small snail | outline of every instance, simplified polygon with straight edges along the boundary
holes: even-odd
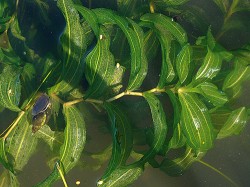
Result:
[[[36,101],[32,109],[32,132],[34,133],[36,132],[44,125],[49,121],[51,114],[51,102],[49,96],[45,94],[42,94]]]

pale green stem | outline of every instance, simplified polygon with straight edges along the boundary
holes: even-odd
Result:
[[[56,166],[58,170],[63,182],[65,187],[68,187],[66,180],[60,167],[58,163],[56,163]]]
[[[25,113],[25,111],[21,111],[19,115],[16,119],[10,126],[11,127],[9,127],[5,130],[9,129],[5,135],[3,137],[4,140],[7,138],[10,133],[16,126],[21,119]],[[2,133],[3,134],[5,131]]]
[[[209,164],[203,161],[197,159],[198,162],[206,166],[219,174],[232,184],[233,186],[238,187],[239,185],[238,186],[236,182],[235,182],[229,177],[220,171]]]

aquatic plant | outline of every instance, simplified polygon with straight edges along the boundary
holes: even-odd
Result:
[[[131,0],[105,1],[98,1],[62,0],[53,1],[45,0],[3,0],[0,4],[0,102],[2,114],[8,110],[16,114],[16,118],[2,133],[0,141],[0,161],[5,169],[0,179],[6,183],[2,186],[19,186],[17,176],[39,148],[40,142],[45,142],[49,146],[51,174],[41,182],[37,181],[36,186],[50,186],[54,182],[61,178],[67,187],[65,175],[77,165],[83,165],[81,158],[87,155],[96,160],[95,170],[109,160],[108,165],[103,174],[97,182],[97,186],[126,186],[134,182],[148,165],[158,168],[172,176],[182,175],[194,162],[202,162],[202,158],[213,146],[215,141],[240,133],[248,122],[249,110],[246,106],[235,106],[234,102],[240,96],[242,87],[249,74],[250,45],[243,40],[235,45],[221,45],[230,32],[242,30],[248,25],[233,17],[236,13],[250,10],[250,3],[246,0],[210,0],[220,9],[223,18],[219,27],[210,23],[203,9],[197,6],[188,4],[188,0],[165,0],[135,1]],[[99,130],[108,132],[112,138],[112,142],[103,151],[90,153],[84,150],[88,133],[86,119],[100,117],[109,122]],[[138,118],[145,126],[141,127],[134,118]],[[178,153],[174,156],[168,154],[174,150]],[[98,137],[92,137],[96,142],[101,141]]]

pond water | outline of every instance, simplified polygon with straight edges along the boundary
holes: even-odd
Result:
[[[71,187],[75,186],[94,187],[97,181],[102,175],[108,163],[107,161],[102,165],[98,165],[90,158],[89,153],[100,151],[112,142],[112,140],[107,128],[108,121],[107,116],[99,112],[91,105],[87,105],[83,106],[79,106],[82,113],[86,115],[87,137],[87,141],[84,154],[80,159],[80,164],[70,171],[66,176],[67,183]],[[229,177],[240,186],[244,187],[248,187],[250,183],[249,173],[250,175],[250,124],[248,124],[242,133],[238,136],[234,136],[216,141],[214,147],[208,151],[206,155],[202,160],[220,171]],[[233,186],[221,175],[203,164],[197,162],[192,165],[189,170],[179,177],[172,177],[168,176],[163,172],[148,165],[143,174],[131,187],[162,187],[166,186],[175,187],[208,187],[212,186],[221,187],[226,187]],[[47,177],[51,171],[45,163],[51,156],[48,147],[45,143],[40,143],[39,148],[29,161],[22,172],[17,176],[22,187],[28,187],[34,185]],[[60,35],[65,25],[62,16],[54,6],[55,16],[54,21],[59,21],[52,27],[44,28],[44,32],[38,33],[40,37],[30,41],[30,45],[42,55],[51,50],[56,50],[56,43],[59,41],[54,37]],[[235,20],[242,21],[239,25],[245,24],[240,29],[233,32],[225,33],[223,37],[219,38],[219,42],[228,49],[236,49],[250,42],[250,12],[235,14]],[[196,6],[203,9],[210,25],[214,33],[218,32],[223,21],[223,17],[217,6],[210,0],[192,0],[184,6]],[[241,106],[246,106],[250,107],[250,78],[244,84],[243,90],[240,97],[233,103],[234,107]],[[188,18],[183,15],[179,15],[177,21],[194,37],[206,34],[194,28],[184,20]],[[16,114],[5,110],[0,113],[1,131],[16,118]],[[105,0],[93,0],[91,4],[92,8],[99,7],[111,7],[116,10],[115,0],[108,1],[108,5]],[[135,117],[132,121],[142,126],[149,126],[148,118],[143,111]],[[156,70],[146,79],[151,81],[145,87],[149,87],[155,83],[153,76],[158,73],[157,66]],[[58,181],[52,186],[57,187],[63,187],[62,181]],[[31,9],[24,14],[31,14],[35,13]],[[89,6],[89,1],[83,1],[84,5]],[[24,30],[28,30],[28,24],[24,25]],[[31,17],[27,22],[32,22],[34,21]],[[190,37],[190,41],[194,43],[194,38]],[[80,180],[79,186],[75,183]],[[127,102],[126,97],[122,102]],[[167,109],[171,113],[171,109]],[[0,167],[0,171],[4,168]],[[130,100],[128,102],[135,102]]]

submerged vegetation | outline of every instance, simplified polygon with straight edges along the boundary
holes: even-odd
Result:
[[[36,151],[41,151],[38,146],[43,142],[48,145],[46,151],[50,153],[46,164],[51,168],[51,174],[32,186],[50,186],[60,178],[67,187],[67,173],[77,165],[84,167],[82,158],[88,156],[95,160],[97,170],[108,160],[108,164],[103,174],[97,182],[98,186],[118,187],[130,185],[142,174],[146,166],[150,165],[161,170],[171,176],[181,175],[196,161],[203,163],[202,158],[213,146],[215,141],[240,133],[244,128],[249,117],[249,109],[245,106],[233,105],[241,93],[244,81],[249,77],[250,51],[250,38],[239,38],[239,31],[244,36],[244,31],[250,28],[249,20],[245,22],[239,17],[250,12],[250,2],[246,0],[209,0],[222,16],[212,23],[206,11],[188,0],[119,0],[115,1],[45,0],[0,0],[0,105],[1,115],[11,111],[16,117],[11,124],[1,125],[2,132],[0,142],[0,162],[5,168],[0,177],[2,186],[19,186],[18,177]],[[89,138],[88,121],[98,117],[108,123],[99,129],[102,133],[109,133],[113,141],[102,150],[96,144],[96,152],[86,151],[83,147],[93,140],[101,142],[98,136]]]

